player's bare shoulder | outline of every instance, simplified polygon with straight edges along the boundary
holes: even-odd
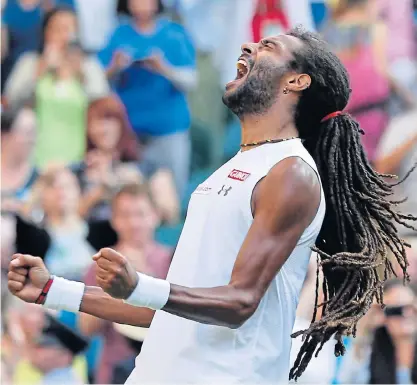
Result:
[[[299,157],[289,157],[276,164],[269,172],[258,184],[255,189],[253,196],[254,215],[261,211],[270,215],[278,215],[281,217],[287,214],[310,223],[316,214],[320,204],[321,188],[319,178],[315,170],[307,163]]]

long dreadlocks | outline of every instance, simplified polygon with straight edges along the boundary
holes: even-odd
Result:
[[[323,346],[333,335],[336,340],[335,356],[341,355],[346,351],[341,338],[346,335],[355,335],[357,322],[369,309],[374,299],[383,306],[383,283],[394,271],[388,256],[388,250],[393,253],[404,274],[404,279],[408,281],[406,249],[409,245],[399,237],[395,223],[417,230],[409,223],[417,218],[396,211],[397,202],[390,200],[394,185],[387,182],[393,175],[381,175],[374,170],[368,161],[361,144],[362,129],[346,112],[324,122],[320,120],[328,114],[346,108],[350,93],[348,75],[341,62],[317,36],[297,27],[288,34],[303,40],[304,46],[302,50],[294,54],[295,59],[291,64],[292,69],[309,74],[312,80],[310,87],[303,92],[295,111],[296,125],[307,149],[316,161],[321,178],[327,202],[327,209],[322,228],[313,250],[317,252],[324,278],[322,284],[324,302],[318,305],[319,275],[317,270],[316,301],[312,322],[308,329],[295,333],[291,337],[303,336],[303,344],[290,373],[290,379],[298,379],[315,353],[316,357]],[[322,317],[316,321],[317,307],[322,307]],[[383,274],[377,273],[382,268]]]

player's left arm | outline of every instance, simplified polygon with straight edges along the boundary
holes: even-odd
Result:
[[[168,302],[163,308],[164,311],[198,322],[236,328],[240,326],[254,313],[267,289],[295,247],[302,234],[314,218],[320,204],[320,185],[316,174],[301,158],[288,158],[276,165],[254,190],[252,202],[254,214],[254,220],[235,262],[230,281],[227,285],[209,288],[190,288],[171,284]],[[98,254],[104,256],[96,258],[98,265],[102,264],[105,268],[98,283],[107,293],[123,298],[128,298],[137,284],[132,288],[132,279],[122,279],[127,269],[113,269],[108,267],[126,263],[121,255],[115,256],[113,251],[107,249]],[[110,270],[114,273],[105,274]]]

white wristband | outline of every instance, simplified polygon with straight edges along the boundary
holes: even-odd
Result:
[[[137,273],[139,278],[138,285],[129,297],[124,302],[131,305],[139,307],[146,307],[155,310],[159,310],[163,308],[168,301],[170,292],[170,283],[165,280],[154,278],[145,274]]]
[[[46,297],[45,302],[43,306],[49,309],[56,310],[65,310],[71,312],[78,312],[80,308],[81,303],[85,288],[84,284],[80,282],[70,281],[60,277],[54,277],[52,284]]]

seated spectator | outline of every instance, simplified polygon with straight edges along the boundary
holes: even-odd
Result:
[[[82,160],[85,153],[85,131],[86,127],[85,118],[88,101],[108,94],[108,86],[104,72],[96,60],[85,55],[76,40],[77,34],[76,19],[74,14],[70,9],[58,8],[53,10],[46,15],[43,23],[42,42],[38,53],[30,52],[22,56],[17,63],[6,84],[4,92],[6,103],[10,106],[18,106],[26,100],[34,97],[36,104],[36,112],[38,120],[38,137],[35,154],[35,159],[37,166],[43,167],[52,161],[63,162],[67,164]]]
[[[364,316],[358,324],[357,337],[352,340],[352,345],[343,358],[340,379],[341,383],[358,384],[372,383],[377,384],[408,384],[417,383],[417,347],[416,343],[417,327],[416,297],[412,290],[399,280],[394,280],[386,284],[384,291],[384,302],[387,307],[383,310],[376,305]]]
[[[143,185],[125,185],[115,196],[112,203],[112,224],[117,234],[117,242],[113,247],[128,257],[136,268],[138,270],[155,277],[165,279],[171,262],[172,251],[154,242],[154,234],[158,221],[157,213],[148,192]],[[117,363],[131,357],[134,353],[124,338],[116,332],[111,322],[105,321],[89,315],[80,313],[80,331],[89,336],[100,334],[104,336],[104,346],[102,356],[95,379],[96,383],[111,383],[113,370]],[[92,265],[85,278],[85,285],[96,286],[96,265]]]
[[[22,205],[27,199],[31,188],[38,177],[38,173],[32,162],[33,151],[36,138],[36,117],[32,109],[28,108],[22,108],[16,114],[6,113],[2,113],[1,126],[1,198],[2,210],[20,211]]]
[[[51,273],[75,280],[81,280],[92,262],[92,256],[97,249],[114,244],[116,237],[113,230],[107,222],[87,223],[79,215],[78,211],[80,195],[80,189],[76,177],[69,169],[59,166],[52,166],[39,177],[33,192],[32,207],[32,217],[38,221],[40,226],[16,214],[16,235],[15,248],[17,252],[31,253],[44,259]]]
[[[75,356],[79,354],[86,349],[88,343],[85,339],[53,317],[46,313],[46,320],[45,325],[39,338],[35,341],[29,352],[30,362],[43,373],[42,384],[57,384],[62,383],[69,384],[83,384],[84,382],[75,372],[72,367]]]
[[[182,26],[157,16],[160,2],[156,0],[128,0],[128,10],[131,17],[119,25],[114,32],[107,46],[99,56],[107,71],[107,76],[127,109],[128,116],[134,130],[145,147],[142,160],[155,164],[158,168],[165,167],[172,171],[179,196],[182,196],[187,183],[190,164],[190,142],[188,132],[190,125],[190,116],[185,93],[196,84],[195,55],[193,46]]]
[[[8,342],[1,347],[7,348],[3,357],[9,369],[14,384],[18,385],[31,384],[85,384],[87,379],[85,358],[80,353],[88,346],[85,338],[69,328],[37,306],[18,303],[10,315],[4,340]]]
[[[179,205],[174,186],[171,173],[165,169],[158,169],[152,164],[142,162],[140,170],[137,162],[139,150],[136,138],[129,124],[124,107],[115,97],[111,96],[93,101],[88,108],[87,130],[87,138],[88,148],[86,160],[72,167],[79,178],[83,193],[81,200],[80,212],[82,216],[91,219],[109,219],[111,210],[110,206],[111,198],[121,185],[134,182],[139,183],[143,181],[144,177],[149,178],[150,187],[158,208],[162,221],[171,223],[176,222],[179,214]]]
[[[78,211],[80,195],[80,189],[75,175],[68,169],[61,167],[51,167],[40,176],[36,193],[39,194],[39,201],[44,217],[43,223],[51,239],[50,245],[44,257],[46,264],[52,273],[67,278],[76,279],[80,280],[85,272],[92,263],[91,257],[95,251],[93,247],[87,242],[88,228],[87,223],[79,216]]]
[[[332,10],[331,17],[322,27],[322,34],[332,47],[337,55],[341,58],[349,73],[352,92],[347,109],[359,123],[365,134],[362,138],[365,149],[370,160],[374,160],[376,150],[389,118],[387,107],[390,96],[391,90],[397,93],[409,105],[414,105],[413,95],[399,83],[390,73],[387,54],[386,25],[374,16],[372,9],[373,1],[369,0],[346,0],[338,2],[336,8]]]

